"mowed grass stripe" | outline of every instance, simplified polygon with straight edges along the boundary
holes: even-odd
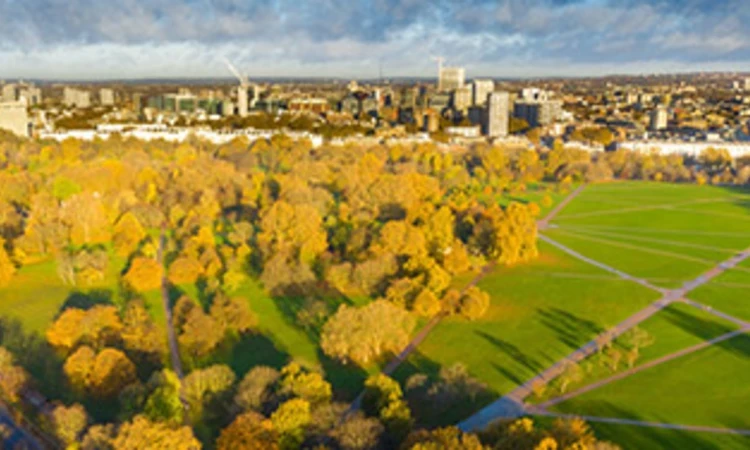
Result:
[[[750,337],[742,335],[694,353],[638,373],[557,405],[554,410],[561,412],[606,417],[626,417],[650,421],[689,425],[697,425],[744,429],[750,429],[750,417],[747,413],[747,406],[750,402]]]
[[[554,229],[544,231],[548,236],[588,257],[606,264],[638,278],[676,280],[676,282],[661,282],[655,283],[662,287],[675,288],[681,286],[684,282],[695,278],[712,266],[711,262],[702,260],[694,261],[692,257],[669,257],[662,255],[655,255],[656,250],[645,251],[639,247],[617,242],[609,243],[584,236],[575,235]]]

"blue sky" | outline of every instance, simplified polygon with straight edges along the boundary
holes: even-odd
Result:
[[[450,64],[465,65],[468,76],[513,76],[596,75],[614,73],[655,73],[709,70],[750,71],[750,0],[330,0],[150,0],[0,0],[0,77],[67,78],[209,77],[229,75],[222,62],[226,56],[251,76],[302,76],[375,77],[381,64],[385,76],[434,76],[436,66],[429,56],[442,54]]]

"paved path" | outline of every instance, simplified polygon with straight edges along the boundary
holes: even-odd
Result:
[[[550,221],[554,219],[566,206],[582,192],[586,186],[586,184],[582,184],[572,192],[549,212],[544,218],[537,222],[537,226],[538,230],[542,230],[548,227]]]
[[[750,327],[750,322],[748,322],[715,309],[714,308],[701,303],[696,302],[686,298],[679,299],[679,301],[699,309],[703,311],[721,318],[725,320],[733,323],[741,327]]]
[[[565,401],[596,389],[603,386],[630,376],[637,373],[709,347],[740,335],[747,333],[750,329],[750,324],[745,324],[744,328],[730,332],[681,350],[661,357],[643,364],[615,374],[609,377],[564,394],[537,405],[530,406],[526,408],[527,412],[535,414],[542,413],[549,408]]]
[[[184,374],[181,362],[177,340],[175,333],[171,305],[170,306],[169,286],[166,273],[167,269],[164,265],[164,253],[166,245],[166,228],[162,227],[160,238],[157,258],[159,263],[163,268],[163,273],[161,281],[161,290],[162,304],[165,316],[166,325],[172,368],[180,380],[183,380]]]
[[[525,411],[524,399],[530,395],[533,387],[539,383],[547,384],[560,375],[569,363],[578,363],[600,349],[602,336],[599,336],[518,387],[499,400],[489,405],[458,425],[462,430],[467,431],[485,428],[490,423],[498,418],[509,417],[516,417]],[[685,283],[683,287],[675,290],[665,291],[652,285],[645,280],[637,279],[620,271],[586,257],[544,236],[539,236],[544,240],[585,261],[643,285],[664,292],[663,297],[637,312],[610,330],[606,334],[606,339],[613,339],[657,313],[670,304],[685,297],[686,294],[750,257],[750,248],[734,256],[691,281]],[[517,404],[513,408],[509,408],[509,404]]]
[[[685,431],[715,433],[748,436],[750,436],[750,430],[715,427],[691,425],[684,425],[636,420],[634,419],[616,418],[592,416],[585,416],[569,414],[543,413],[542,415],[565,419],[582,419],[588,422],[596,422],[657,428]]]
[[[10,413],[6,408],[0,405],[0,425],[4,426],[10,431],[9,435],[1,440],[0,448],[6,448],[10,449],[19,448],[25,448],[33,450],[41,450],[44,448],[41,444],[38,439],[15,422]]]
[[[568,254],[576,258],[608,272],[614,274],[623,279],[635,282],[650,289],[660,292],[665,292],[665,289],[656,286],[644,279],[634,277],[631,275],[603,263],[587,257],[576,251],[544,235],[540,234],[538,238],[554,246]]]

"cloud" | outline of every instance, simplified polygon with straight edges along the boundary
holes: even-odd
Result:
[[[469,73],[502,75],[524,71],[529,75],[550,74],[579,70],[597,73],[658,66],[657,61],[664,61],[663,67],[693,67],[698,70],[735,65],[738,71],[750,63],[750,14],[745,0],[287,0],[120,0],[111,3],[98,0],[0,0],[0,76],[70,77],[205,76],[225,75],[220,57],[227,56],[255,75],[372,76],[381,60],[391,75],[430,75],[435,71],[428,55],[441,53],[453,63],[466,65]]]

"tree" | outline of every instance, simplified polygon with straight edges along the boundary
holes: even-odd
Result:
[[[100,398],[112,398],[119,394],[124,387],[136,380],[136,370],[134,365],[121,350],[111,348],[106,348],[97,354],[90,374],[89,385],[88,387],[93,395]]]
[[[413,311],[417,314],[423,317],[432,317],[441,312],[442,308],[441,302],[431,290],[427,289],[423,289],[416,297],[413,303]]]
[[[196,423],[203,418],[203,415],[206,408],[222,406],[228,403],[232,387],[233,388],[236,377],[233,371],[227,365],[216,365],[203,369],[199,369],[195,370],[185,377],[182,384],[183,388],[183,395],[188,404],[188,410]]]
[[[352,361],[358,364],[366,364],[386,352],[398,352],[405,346],[415,325],[415,321],[407,312],[384,299],[380,299],[360,308],[342,305],[336,313],[324,326],[322,332],[321,347],[327,355],[338,359],[344,362]]]
[[[307,426],[311,423],[311,411],[309,402],[300,398],[294,398],[280,405],[278,409],[271,415],[271,421],[279,434],[279,444],[281,449],[297,449],[302,443],[304,439]]]
[[[4,347],[0,347],[0,392],[2,397],[12,402],[18,401],[21,392],[28,382],[28,375],[23,368],[15,364],[15,357]]]
[[[16,271],[16,268],[5,249],[5,240],[0,236],[0,287],[7,286],[13,277]]]
[[[166,350],[163,333],[156,325],[141,301],[137,300],[129,302],[125,309],[123,316],[123,328],[121,333],[121,337],[126,350],[132,355],[135,355],[136,363],[141,362],[147,362],[153,365],[160,364],[162,356]]]
[[[378,417],[385,427],[391,440],[399,443],[410,431],[412,424],[411,412],[403,399],[403,393],[398,383],[389,377],[381,373],[369,377],[365,382],[365,389],[362,401],[362,408],[368,415]]]
[[[401,447],[406,450],[484,450],[485,448],[476,435],[461,432],[457,427],[446,427],[433,430],[420,430],[409,435]]]
[[[169,281],[175,285],[192,284],[196,282],[200,276],[204,275],[204,269],[200,262],[195,258],[187,256],[181,256],[174,261],[169,267],[168,276]]]
[[[137,416],[132,420],[121,425],[113,442],[113,450],[201,450],[201,444],[194,436],[192,430],[186,426],[174,428],[164,423],[153,422],[144,416]]]
[[[475,286],[471,286],[466,289],[459,302],[459,313],[470,320],[476,320],[484,315],[489,307],[490,303],[490,295]]]
[[[220,435],[216,442],[216,450],[278,450],[278,437],[272,422],[256,412],[251,411],[239,415],[229,426],[222,430]]]
[[[150,420],[175,424],[182,423],[184,412],[184,407],[181,401],[180,396],[181,382],[175,373],[170,370],[166,369],[159,372],[154,373],[149,381],[149,385],[153,386],[153,391],[149,396],[146,401],[144,409],[144,413]]]
[[[256,366],[250,370],[239,384],[237,390],[234,400],[234,404],[238,407],[240,411],[249,411],[264,412],[270,407],[275,405],[275,395],[274,390],[277,382],[280,378],[280,374],[277,370],[270,367],[262,366]]]
[[[566,361],[563,371],[560,375],[560,392],[565,393],[570,384],[580,382],[583,378],[584,374],[580,366],[576,362]]]
[[[123,279],[127,285],[137,292],[144,292],[158,289],[161,285],[163,273],[163,269],[159,263],[153,258],[141,257],[136,257],[132,261],[128,270]]]
[[[115,250],[119,256],[127,257],[137,249],[139,244],[147,235],[140,222],[132,212],[124,213],[115,224],[113,232],[113,243]]]
[[[61,405],[55,407],[51,414],[51,420],[55,434],[67,448],[74,448],[87,424],[88,419],[85,408],[79,404],[75,404],[68,407]]]
[[[206,357],[215,349],[225,336],[225,329],[212,317],[204,312],[202,308],[187,297],[182,297],[175,306],[174,325],[179,333],[178,340],[182,351],[190,357],[194,359],[200,359]]]
[[[97,305],[87,310],[83,310],[76,308],[67,308],[46,332],[47,339],[50,344],[64,352],[68,352],[78,345],[82,343],[98,348],[116,343],[123,326],[115,306]]]
[[[258,321],[257,318],[250,309],[249,302],[246,298],[238,297],[230,297],[220,294],[215,296],[209,311],[210,315],[222,328],[231,333],[239,334],[247,332],[257,325]]]
[[[377,419],[364,417],[360,412],[348,416],[344,421],[337,426],[331,431],[331,435],[338,443],[342,450],[371,450],[379,448],[381,437],[384,431],[384,427]]]
[[[332,396],[332,391],[331,386],[323,377],[320,373],[306,371],[298,364],[293,362],[282,369],[279,390],[280,395],[305,399],[313,406],[329,402]]]

